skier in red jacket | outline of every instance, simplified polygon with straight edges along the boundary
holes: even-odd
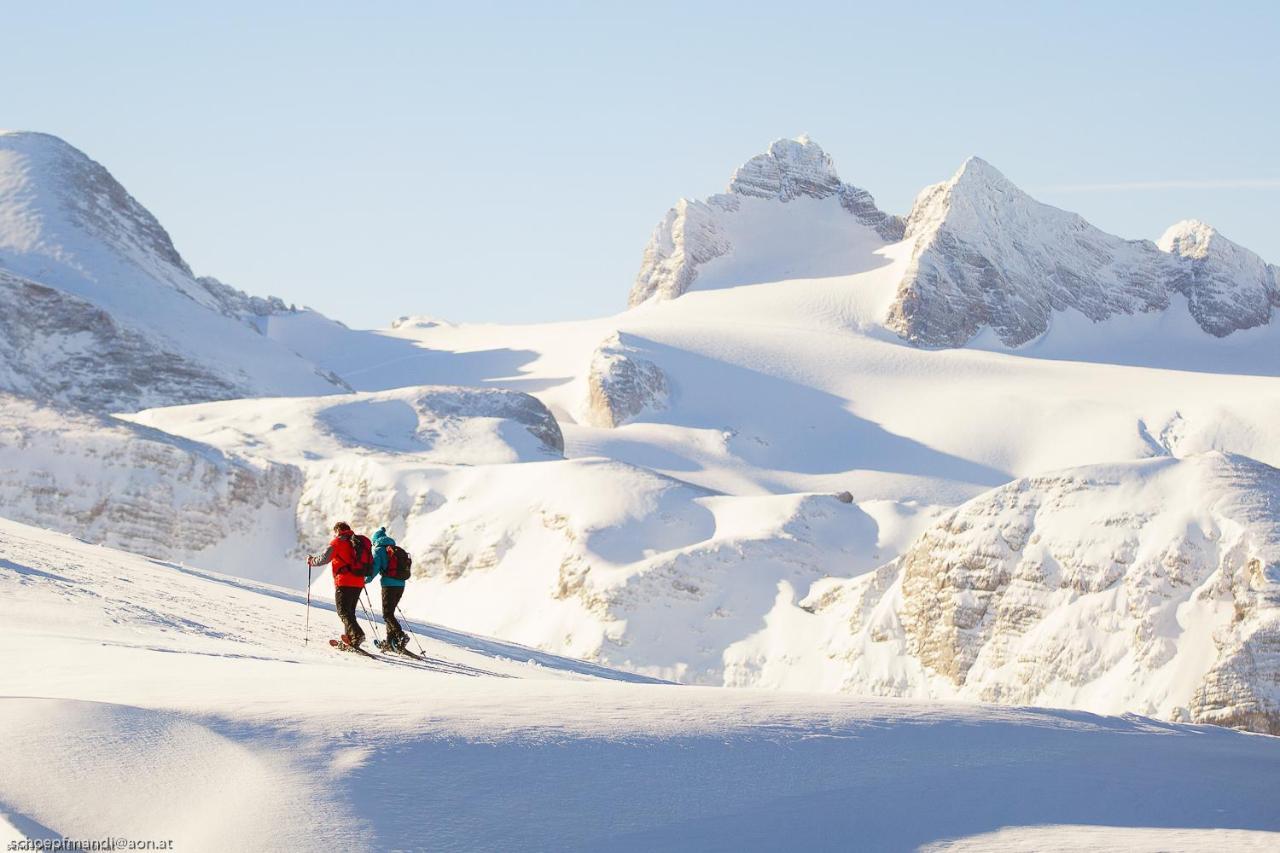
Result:
[[[322,555],[308,557],[309,565],[316,566],[331,564],[335,588],[336,608],[344,630],[342,641],[352,647],[358,648],[365,641],[365,635],[356,618],[355,610],[366,582],[372,563],[371,544],[367,537],[356,535],[347,522],[337,522],[333,528],[335,537]]]

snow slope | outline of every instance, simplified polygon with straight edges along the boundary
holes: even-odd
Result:
[[[396,850],[913,849],[928,844],[971,847],[997,840],[1045,849],[1266,849],[1274,846],[1280,826],[1270,793],[1280,779],[1280,740],[1216,729],[1074,713],[663,685],[428,625],[414,625],[428,661],[365,660],[334,652],[317,642],[336,621],[326,602],[313,607],[310,646],[301,644],[305,601],[298,593],[140,558],[5,521],[0,522],[0,645],[7,662],[0,714],[6,733],[5,761],[0,763],[0,832],[9,836],[173,838],[177,850]]]
[[[33,348],[58,354],[56,359],[28,363],[10,357],[0,376],[5,389],[31,393],[101,411],[132,409],[147,405],[267,394],[332,393],[344,388],[294,353],[264,336],[248,321],[251,299],[213,280],[196,280],[161,225],[100,165],[57,137],[36,133],[0,131],[0,316],[17,314],[23,321],[6,324],[7,340],[18,351]],[[112,370],[114,382],[101,383],[93,374]],[[43,301],[36,312],[27,301],[37,292]],[[262,303],[256,310],[280,308]]]

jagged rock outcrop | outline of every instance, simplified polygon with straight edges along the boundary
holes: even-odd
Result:
[[[162,559],[198,559],[203,567],[227,569],[246,576],[270,577],[259,570],[277,567],[297,544],[293,512],[303,487],[303,473],[294,466],[234,457],[206,445],[119,420],[87,414],[0,392],[0,500],[5,518],[46,527],[87,540]],[[234,565],[239,559],[253,560],[263,565]],[[244,544],[223,548],[233,538]]]
[[[225,315],[245,322],[257,331],[262,332],[260,321],[268,317],[300,313],[296,305],[286,304],[282,299],[273,296],[263,297],[254,296],[231,286],[212,276],[205,276],[195,279],[216,301],[221,312]]]
[[[1194,220],[1185,220],[1170,227],[1158,242],[1160,249],[1185,260],[1173,286],[1187,297],[1189,310],[1200,326],[1220,338],[1235,331],[1270,323],[1272,307],[1280,305],[1280,270],[1264,262],[1259,256],[1227,239],[1207,224]]]
[[[0,132],[0,271],[6,274],[0,294],[0,314],[31,316],[34,308],[21,302],[41,286],[39,300],[46,309],[36,350],[54,355],[44,370],[29,370],[30,357],[6,360],[0,371],[9,380],[1,388],[36,394],[46,385],[63,390],[50,399],[69,401],[100,411],[197,400],[270,394],[338,392],[346,388],[254,326],[248,315],[279,308],[272,300],[257,301],[211,280],[197,281],[159,222],[100,165],[58,138],[38,133]],[[123,355],[131,363],[123,368],[108,362]],[[87,343],[115,342],[102,351]],[[143,369],[141,353],[155,354]],[[63,310],[47,310],[60,299]],[[99,380],[116,377],[104,387]]]
[[[592,425],[610,428],[622,425],[647,410],[664,408],[669,392],[668,380],[662,370],[651,361],[642,357],[642,351],[617,332],[604,340],[593,353],[587,374],[587,399],[585,405],[585,420]]]
[[[1124,711],[1280,733],[1280,477],[1280,470],[1246,458],[1215,452],[1189,457],[1087,467],[1019,480],[977,498],[942,517],[897,560],[867,575],[818,587],[802,605],[828,630],[826,656],[845,690],[862,693],[963,698],[1001,703],[1067,706],[1110,713]],[[770,664],[754,664],[767,684]]]
[[[674,299],[689,290],[698,276],[700,267],[715,259],[732,253],[737,245],[752,240],[753,234],[736,232],[745,229],[744,205],[782,205],[802,199],[831,201],[831,216],[847,219],[847,224],[873,229],[884,241],[901,239],[903,221],[878,210],[869,192],[840,181],[831,158],[808,137],[775,141],[767,152],[752,158],[735,172],[725,192],[702,201],[680,200],[659,223],[645,249],[641,266],[628,301],[633,306],[652,299]]]
[[[1048,331],[1053,313],[1073,308],[1096,322],[1121,314],[1165,310],[1179,292],[1188,298],[1192,315],[1203,329],[1219,336],[1268,322],[1271,306],[1277,303],[1274,268],[1203,226],[1175,226],[1159,246],[1146,240],[1128,241],[1099,230],[1077,215],[1038,202],[1015,186],[990,164],[971,157],[951,179],[923,190],[906,222],[905,237],[914,241],[911,260],[887,315],[886,325],[914,344],[925,346],[962,346],[984,328],[990,328],[1006,346],[1019,346]]]

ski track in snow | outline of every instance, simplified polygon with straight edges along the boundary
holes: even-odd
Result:
[[[337,628],[331,608],[315,601],[309,646],[302,646],[303,596],[293,591],[141,558],[5,521],[0,523],[0,644],[7,661],[0,718],[7,734],[0,774],[0,814],[11,834],[175,838],[182,850],[398,850],[907,849],[989,837],[1010,849],[1082,842],[1134,850],[1275,843],[1280,823],[1271,795],[1280,777],[1280,739],[1132,717],[1108,718],[1084,713],[665,685],[495,641],[414,623],[430,663],[364,660],[334,653],[323,642]]]

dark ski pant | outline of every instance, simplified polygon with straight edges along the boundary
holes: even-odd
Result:
[[[401,625],[396,617],[396,609],[406,587],[401,586],[396,587],[383,585],[381,589],[382,599],[382,612],[387,629],[387,640],[391,645],[400,646],[407,639]]]
[[[335,588],[335,596],[337,611],[343,627],[344,634],[356,644],[363,640],[365,635],[357,621],[355,613],[363,588],[339,586]]]

